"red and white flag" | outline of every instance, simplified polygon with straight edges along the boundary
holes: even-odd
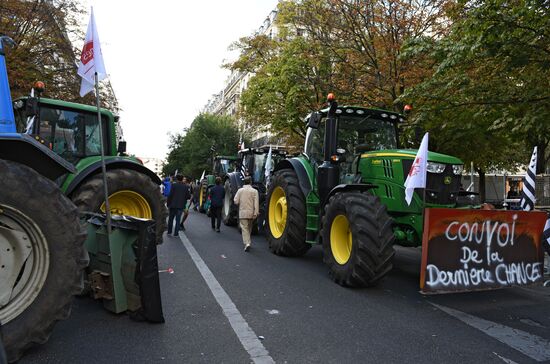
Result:
[[[82,79],[80,94],[81,98],[94,89],[95,83],[95,72],[98,76],[98,81],[102,80],[107,76],[102,55],[100,43],[92,7],[90,19],[88,26],[85,40],[81,55],[80,62],[78,69],[78,74]]]
[[[405,198],[408,205],[412,204],[411,203],[415,187],[416,188],[425,188],[426,186],[427,163],[428,155],[428,139],[429,133],[426,133],[423,138],[414,161],[410,169],[409,173],[405,182]]]

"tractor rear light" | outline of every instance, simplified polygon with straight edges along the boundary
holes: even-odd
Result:
[[[456,175],[461,175],[463,170],[463,165],[452,165],[453,173]]]
[[[446,164],[432,162],[428,162],[427,165],[427,171],[431,173],[434,173],[439,174],[444,172],[446,166],[444,165]]]

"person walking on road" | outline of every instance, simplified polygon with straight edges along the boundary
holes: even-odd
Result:
[[[180,220],[183,212],[190,197],[189,188],[183,181],[183,175],[176,175],[176,181],[171,187],[170,193],[167,199],[167,204],[169,209],[169,213],[168,228],[167,233],[169,236],[172,232],[172,228],[174,227],[174,236],[178,235],[180,224]],[[174,224],[174,218],[175,220],[175,227]]]
[[[221,212],[223,207],[225,195],[225,189],[221,185],[221,178],[217,176],[215,180],[215,184],[210,190],[209,195],[211,202],[210,210],[211,212],[211,228],[217,232],[220,232],[221,218]]]
[[[189,208],[191,204],[193,197],[193,191],[192,187],[189,182],[189,178],[185,176],[184,180],[184,184],[188,186],[189,192],[189,199],[184,208],[183,213],[183,217],[180,224],[180,230],[185,231],[184,223],[188,217],[189,213]]]
[[[251,232],[254,220],[259,216],[259,196],[258,191],[251,186],[251,178],[247,176],[244,179],[244,186],[238,190],[234,198],[234,203],[239,206],[239,221],[242,232],[243,242],[245,246],[243,251],[247,252],[250,250],[251,240]]]

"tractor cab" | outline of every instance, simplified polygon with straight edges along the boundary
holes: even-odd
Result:
[[[265,170],[270,146],[266,145],[261,147],[244,149],[239,151],[239,167],[243,170],[245,170],[245,174],[250,176],[252,180],[252,185],[265,185]],[[274,166],[282,159],[286,158],[287,152],[285,148],[281,146],[271,146],[272,154],[272,160],[271,165]]]
[[[358,177],[359,162],[363,153],[370,151],[378,151],[398,148],[398,139],[397,124],[404,121],[403,115],[381,110],[347,106],[340,106],[335,111],[337,118],[334,140],[336,144],[335,153],[329,157],[338,160],[340,174],[339,183],[353,183]],[[326,123],[329,109],[324,109],[319,112],[311,114],[305,119],[308,124],[304,152],[314,166],[319,166],[325,160],[326,130]]]
[[[17,128],[19,132],[29,134],[35,137],[57,154],[73,164],[84,158],[101,155],[100,130],[97,120],[97,112],[94,107],[75,104],[68,102],[44,98],[37,99],[32,97],[24,97],[14,101],[13,105]],[[101,111],[103,126],[105,155],[112,155],[115,151],[116,132],[113,127],[115,118],[110,111],[104,109]]]
[[[237,162],[237,158],[233,156],[215,156],[213,163],[213,172],[214,176],[224,176],[227,174],[236,170]]]

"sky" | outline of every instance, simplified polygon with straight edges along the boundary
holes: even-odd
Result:
[[[169,144],[169,133],[181,132],[198,115],[212,95],[221,91],[230,72],[220,66],[225,60],[237,57],[227,50],[230,44],[241,37],[250,35],[258,29],[271,11],[276,8],[278,0],[201,0],[197,1],[159,0],[151,1],[81,0],[88,10],[82,25],[84,33],[89,19],[89,8],[93,7],[107,73],[121,108],[120,118],[128,153],[144,158],[166,158]]]

